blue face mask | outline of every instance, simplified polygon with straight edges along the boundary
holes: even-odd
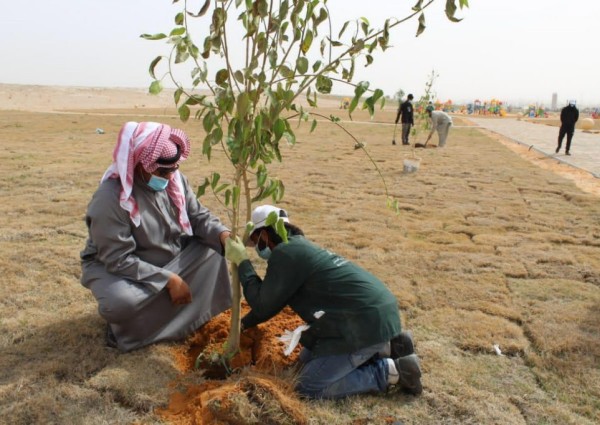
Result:
[[[270,248],[267,246],[264,247],[266,248],[260,249],[257,244],[255,247],[255,249],[260,258],[267,260],[270,258],[271,254],[272,253]]]
[[[262,234],[262,232],[259,236],[259,241],[255,244],[255,249],[259,257],[265,260],[268,260],[271,255],[271,250],[266,242],[262,241],[260,238]],[[260,246],[263,242],[266,245],[261,250]]]
[[[169,181],[169,180],[164,178],[153,175],[152,175],[150,179],[147,184],[149,187],[156,191],[163,191],[167,188]]]

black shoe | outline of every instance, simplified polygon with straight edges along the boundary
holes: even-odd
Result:
[[[395,359],[396,358],[407,356],[414,353],[414,345],[411,332],[405,331],[390,340],[390,357]]]
[[[408,142],[405,143],[404,141],[402,144],[408,146],[410,146],[410,143]]]
[[[399,375],[398,385],[406,392],[413,395],[418,395],[422,393],[421,372],[418,359],[416,354],[412,354],[407,356],[401,357],[394,360],[394,363]]]
[[[566,152],[566,155],[570,156],[571,154],[568,152]]]
[[[110,326],[111,325],[107,323],[106,332],[106,346],[112,348],[117,348],[117,341],[115,336]]]
[[[559,153],[560,149],[560,147],[557,147],[555,151],[555,153]]]

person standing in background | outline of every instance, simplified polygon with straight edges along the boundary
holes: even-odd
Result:
[[[413,94],[408,94],[406,101],[401,104],[396,117],[395,124],[397,124],[401,119],[402,127],[402,145],[410,145],[409,140],[410,129],[414,125],[413,110],[413,106],[411,102],[413,99]]]
[[[558,144],[555,153],[559,153],[565,134],[567,137],[566,149],[565,151],[566,155],[570,155],[570,149],[573,136],[574,135],[575,125],[578,120],[579,116],[579,112],[576,107],[576,103],[574,100],[570,100],[567,105],[561,111],[560,119],[561,123],[558,139]]]

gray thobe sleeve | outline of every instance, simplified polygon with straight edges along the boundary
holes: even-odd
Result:
[[[105,185],[97,191],[89,206],[87,218],[91,240],[93,240],[97,250],[96,259],[105,265],[107,271],[133,281],[145,284],[154,291],[158,292],[165,287],[172,272],[143,261],[134,254],[136,247],[136,243],[131,231],[131,223],[128,212],[119,206],[118,192],[115,198],[115,191],[111,190]]]
[[[194,193],[189,186],[187,179],[182,176],[185,192],[188,216],[193,230],[193,234],[200,239],[203,244],[211,248],[222,255],[224,254],[223,248],[220,241],[219,235],[224,231],[230,230],[222,222],[205,207],[200,204]]]

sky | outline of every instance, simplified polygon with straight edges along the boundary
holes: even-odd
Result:
[[[445,0],[438,0],[426,10],[426,31],[416,38],[417,21],[413,20],[400,25],[391,32],[392,49],[374,54],[374,63],[368,67],[358,66],[355,81],[368,80],[373,88],[382,88],[391,97],[400,89],[419,98],[432,71],[436,73],[433,90],[441,101],[465,102],[496,98],[510,105],[536,103],[551,106],[552,93],[557,93],[559,106],[574,98],[580,106],[600,106],[600,64],[598,20],[600,16],[600,0],[469,0],[470,6],[456,13],[463,20],[457,24],[447,21],[444,12]],[[138,37],[144,33],[169,32],[174,26],[174,18],[184,1],[173,4],[172,0],[3,0],[0,15],[0,83],[100,87],[148,87],[152,80],[148,72],[149,63],[157,56],[168,53],[170,47],[161,41],[149,41]],[[380,28],[388,17],[404,18],[417,0],[328,0],[335,33],[345,21],[366,17],[373,27]],[[351,88],[336,84],[332,91],[337,94],[352,93]],[[188,0],[192,10],[199,10],[203,0]]]

